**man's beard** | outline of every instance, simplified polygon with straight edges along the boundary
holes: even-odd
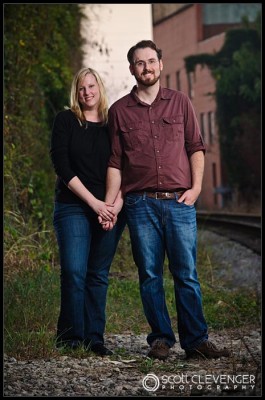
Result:
[[[139,77],[135,77],[136,81],[142,85],[148,87],[153,86],[160,78],[160,73],[159,76],[152,78],[154,79],[147,80],[143,80]]]

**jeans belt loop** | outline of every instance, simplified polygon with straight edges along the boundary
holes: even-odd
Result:
[[[146,200],[146,192],[144,192],[143,195],[143,200]]]

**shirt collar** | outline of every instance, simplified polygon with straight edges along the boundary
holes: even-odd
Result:
[[[161,88],[161,86],[159,92],[161,99],[171,99],[173,95],[173,92],[172,91],[167,89],[168,88]]]
[[[133,106],[140,102],[139,98],[137,97],[135,93],[137,88],[136,84],[132,89],[130,93],[130,97],[129,95],[127,106]]]
[[[159,90],[159,91],[156,98],[154,102],[156,102],[160,99],[165,99],[163,100],[171,99],[173,94],[173,93],[165,88],[162,88],[160,85]],[[129,96],[127,106],[134,106],[138,103],[142,103],[141,102],[135,93],[137,88],[136,84],[132,89]]]

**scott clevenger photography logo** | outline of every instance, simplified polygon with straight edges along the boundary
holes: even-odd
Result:
[[[201,392],[201,395],[207,391],[221,392],[229,390],[230,391],[240,391],[245,392],[250,390],[254,391],[255,387],[255,375],[251,374],[239,374],[235,375],[227,374],[222,374],[218,375],[208,374],[203,375],[197,374],[192,375],[188,374],[178,374],[162,375],[160,378],[151,372],[145,376],[142,381],[143,387],[147,392],[154,392],[159,388],[162,390],[174,390],[181,393],[186,392],[190,392],[195,389]]]
[[[159,383],[159,378],[154,374],[147,374],[143,379],[143,386],[145,390],[152,392],[156,391],[159,387],[160,381]]]

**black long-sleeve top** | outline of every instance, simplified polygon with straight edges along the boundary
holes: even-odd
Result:
[[[72,178],[77,176],[88,190],[98,199],[104,200],[106,187],[106,177],[107,167],[110,155],[110,140],[108,127],[99,123],[88,121],[81,127],[74,113],[70,110],[65,110],[58,113],[55,118],[52,131],[50,153],[52,161],[57,177],[55,189],[55,201],[66,203],[79,203],[83,204],[85,203],[66,186]]]

